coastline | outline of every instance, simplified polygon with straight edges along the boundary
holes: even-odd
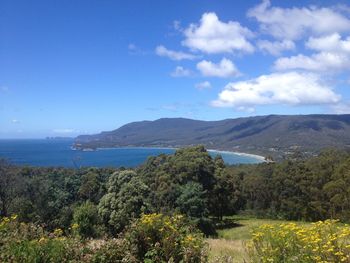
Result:
[[[264,162],[266,162],[265,157],[260,155],[246,153],[231,151],[212,149],[208,149],[206,150],[211,152],[218,153],[232,154],[241,156],[250,157],[258,160]]]
[[[247,153],[232,151],[223,150],[213,149],[207,149],[208,152],[216,153],[218,154],[222,153],[225,154],[242,156],[252,158],[257,160],[261,162],[266,162],[265,157],[260,155]],[[167,149],[176,150],[181,148],[183,147],[161,147],[153,146],[155,147],[149,146],[145,147],[141,146],[126,146],[122,147],[99,147],[94,150],[104,150],[123,149]],[[84,149],[71,149],[74,150],[79,150],[84,151]]]

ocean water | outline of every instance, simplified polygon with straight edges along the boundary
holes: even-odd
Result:
[[[70,149],[74,140],[36,139],[23,139],[21,140],[0,140],[0,158],[4,158],[14,164],[38,166],[51,166],[74,167],[94,166],[95,167],[118,167],[122,166],[127,167],[135,167],[145,162],[149,156],[155,156],[162,153],[167,154],[175,153],[175,149],[161,148],[118,148],[100,149],[96,151],[82,151]],[[227,164],[250,163],[257,163],[262,161],[258,159],[248,156],[244,156],[236,154],[224,152],[220,152],[224,160]],[[219,153],[215,151],[209,151],[213,157]]]

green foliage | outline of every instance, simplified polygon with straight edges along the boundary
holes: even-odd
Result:
[[[274,225],[265,224],[261,226],[253,232],[253,239],[247,244],[248,252],[252,263],[283,262],[289,263],[294,262],[306,263],[323,262],[350,262],[350,230],[348,226],[337,225],[337,220],[327,220],[314,223],[310,226],[304,226],[293,223]]]
[[[239,179],[236,190],[240,191],[240,196],[238,196],[238,202],[240,206],[240,210],[251,211],[257,216],[266,217],[278,218],[290,220],[304,220],[309,221],[324,220],[328,218],[338,218],[346,221],[350,221],[349,192],[347,185],[350,182],[348,170],[350,161],[348,153],[334,150],[325,150],[319,156],[308,159],[302,159],[288,160],[278,163],[267,163],[256,165],[246,165],[231,167],[228,168],[229,172],[233,176],[237,173]]]
[[[126,245],[126,243],[123,239],[115,240],[117,239],[113,239],[105,241],[104,242],[97,250],[96,250],[91,258],[91,263],[114,263],[119,262],[138,263],[138,262],[134,256],[130,254],[130,253]]]
[[[73,239],[68,239],[62,236],[62,230],[58,229],[53,233],[51,234],[46,233],[43,229],[33,224],[20,223],[16,220],[17,216],[12,216],[11,218],[5,217],[0,222],[0,262],[23,262],[27,263],[48,262],[56,263],[65,262],[83,262],[84,251],[81,246],[81,243]]]
[[[123,230],[134,218],[138,218],[142,212],[147,212],[149,208],[147,197],[149,193],[149,188],[140,179],[134,171],[123,171],[122,172],[116,173],[112,175],[108,183],[108,193],[101,198],[98,209],[99,214],[109,233],[115,235]]]
[[[0,262],[46,263],[50,262],[54,263],[65,262],[104,263],[127,262],[131,263],[152,262],[174,262],[193,263],[206,262],[206,246],[201,234],[194,230],[182,216],[176,215],[171,217],[158,214],[152,214],[148,215],[144,215],[133,223],[119,239],[98,240],[94,240],[90,242],[84,242],[71,236],[64,236],[64,231],[60,229],[56,229],[51,233],[45,232],[42,228],[32,224],[19,223],[16,216],[2,218],[0,222]]]
[[[206,191],[204,191],[202,185],[194,182],[190,182],[180,188],[180,194],[176,201],[177,206],[181,213],[193,218],[197,218],[208,217],[209,213],[208,208],[207,210],[208,204],[208,200],[206,195]]]
[[[189,216],[193,221],[197,222],[199,227],[207,234],[211,234],[213,229],[211,221],[209,218],[210,210],[210,197],[212,196],[216,181],[215,171],[224,164],[215,161],[208,153],[203,146],[196,146],[177,150],[174,155],[162,155],[150,158],[145,165],[140,168],[139,172],[142,179],[150,188],[150,193],[149,200],[154,211],[161,212],[167,212],[178,211]]]
[[[350,157],[349,153],[335,150],[325,150],[316,157],[305,159],[295,156],[291,160],[275,163],[265,163],[254,165],[240,165],[226,167],[221,157],[212,158],[202,145],[177,150],[175,154],[152,157],[143,165],[133,170],[101,168],[89,168],[75,169],[35,167],[15,167],[3,161],[0,162],[0,214],[4,216],[10,214],[17,214],[20,220],[42,225],[48,232],[58,228],[67,229],[78,220],[80,236],[85,237],[97,236],[102,228],[110,235],[117,236],[135,219],[139,218],[142,213],[154,212],[168,214],[179,212],[189,217],[206,235],[213,234],[214,230],[213,219],[220,224],[224,217],[243,211],[261,217],[311,221],[338,218],[344,221],[350,221]],[[96,216],[94,205],[98,206]]]
[[[231,174],[225,167],[221,158],[217,158],[215,160],[217,168],[215,172],[215,178],[216,182],[212,191],[210,194],[210,210],[211,214],[215,216],[222,221],[224,216],[235,214],[241,207],[241,180],[237,174],[233,173]]]
[[[174,262],[193,263],[206,262],[207,257],[206,252],[206,245],[201,234],[197,233],[181,215],[169,216],[165,216],[161,214],[147,214],[149,215],[144,215],[129,228],[125,235],[126,242],[127,242],[133,255],[140,261],[151,263],[152,262]]]
[[[73,221],[75,225],[76,223],[76,230],[79,236],[83,238],[96,237],[98,233],[98,224],[97,226],[98,220],[97,207],[92,203],[89,201],[87,201],[75,209],[74,212]]]
[[[18,194],[23,190],[24,186],[24,182],[21,177],[16,167],[14,167],[4,160],[0,158],[0,216],[7,216],[11,209],[11,207],[15,201]]]
[[[188,218],[204,233],[208,235],[211,234],[215,234],[215,231],[212,220],[209,217],[209,209],[208,211],[209,203],[208,196],[206,191],[204,191],[202,185],[198,183],[190,182],[180,188],[180,194],[176,201],[177,207],[181,214],[187,215]]]
[[[81,184],[78,191],[79,196],[84,200],[88,200],[94,203],[98,203],[98,202],[102,195],[104,190],[103,187],[98,171],[95,171],[95,169],[90,169],[90,171],[85,174],[81,177]]]

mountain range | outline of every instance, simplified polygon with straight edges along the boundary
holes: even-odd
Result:
[[[205,121],[180,118],[164,118],[153,121],[132,122],[112,131],[107,131],[92,135],[80,135],[75,140],[74,147],[78,149],[91,149],[111,147],[180,147],[201,144],[210,149],[225,150],[280,157],[299,151],[308,154],[314,154],[325,148],[350,148],[350,114],[344,115],[273,115],[228,119],[217,121]]]

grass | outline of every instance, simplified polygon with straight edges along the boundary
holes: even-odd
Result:
[[[261,219],[252,218],[250,217],[234,216],[233,218],[237,226],[230,228],[218,230],[218,238],[208,238],[207,241],[209,245],[210,250],[210,254],[209,256],[210,262],[241,262],[247,262],[245,250],[244,246],[244,242],[251,238],[251,231],[261,225],[266,224],[276,224],[287,223],[288,221],[279,220]],[[219,257],[228,257],[232,261],[221,261],[217,259]],[[303,222],[298,222],[298,224],[308,224]]]
[[[243,242],[240,240],[234,240],[216,239],[208,238],[207,241],[209,245],[210,251],[209,258],[209,262],[226,263],[223,259],[223,257],[228,258],[227,262],[244,262],[245,252]]]

